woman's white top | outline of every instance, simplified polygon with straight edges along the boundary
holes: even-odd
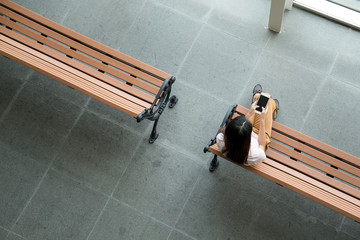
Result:
[[[248,166],[257,164],[265,160],[266,158],[265,152],[259,147],[258,139],[258,135],[256,133],[252,132],[251,137],[251,144],[247,160],[247,162],[243,164],[247,166]],[[216,142],[221,152],[222,152],[225,147],[224,136],[224,134],[223,133],[219,133],[216,137]]]

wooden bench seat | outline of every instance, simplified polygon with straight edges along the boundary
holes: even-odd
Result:
[[[170,97],[172,85],[175,81],[175,77],[158,69],[144,63],[82,35],[60,25],[8,0],[0,0],[0,54],[16,61],[65,84],[133,117],[139,122],[144,119],[155,121],[150,138],[150,143],[154,142],[158,136],[156,129],[157,123],[160,116],[170,101],[169,107],[173,107],[177,101],[176,96]]]
[[[234,162],[221,154],[216,144],[216,137],[210,140],[209,144],[204,148],[204,152],[212,152],[214,157],[210,165],[210,170],[213,171],[218,165],[217,155],[236,164],[248,170],[301,194],[354,220],[360,223],[360,159],[356,157],[321,142],[283,125],[277,122],[273,122],[272,136],[269,148],[266,152],[267,159],[263,162],[252,166],[245,166]],[[235,105],[230,107],[221,125],[224,126],[233,118],[240,115],[246,115],[248,109],[239,105]]]

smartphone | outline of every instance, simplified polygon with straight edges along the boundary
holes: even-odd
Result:
[[[262,110],[262,107],[266,108],[267,105],[270,98],[270,95],[263,93],[262,92],[258,100],[257,105],[258,106],[255,110],[256,113],[261,114]]]

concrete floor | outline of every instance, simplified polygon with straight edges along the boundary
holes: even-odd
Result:
[[[22,5],[68,27],[176,76],[177,80],[173,91],[180,99],[175,108],[166,110],[159,122],[159,139],[151,146],[147,142],[152,125],[147,119],[139,124],[132,118],[4,57],[0,60],[0,239],[88,239],[203,240],[222,239],[360,239],[360,224],[304,197],[222,160],[217,171],[211,174],[207,170],[211,156],[201,151],[214,134],[230,104],[238,103],[249,108],[252,88],[257,83],[261,83],[265,90],[280,100],[281,110],[277,121],[359,157],[360,113],[357,103],[360,96],[360,33],[338,24],[295,8],[285,14],[282,34],[274,34],[266,29],[271,1],[265,0],[65,0],[38,0],[26,1],[16,0]]]

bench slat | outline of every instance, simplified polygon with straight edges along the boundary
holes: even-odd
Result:
[[[275,131],[272,131],[272,138],[273,138],[281,142],[286,143],[286,145],[290,146],[298,150],[318,159],[331,165],[341,169],[350,173],[358,177],[360,177],[360,169],[349,164],[345,162],[339,160],[319,151],[308,146],[302,143],[292,139],[279,133]]]
[[[101,85],[102,87],[112,91],[120,93],[124,96],[134,102],[144,107],[150,107],[150,100],[154,100],[154,96],[146,96],[145,93],[137,89],[131,87],[125,84],[95,70],[72,59],[67,57],[36,42],[28,39],[26,46],[27,45],[45,54],[50,56],[55,59],[65,63],[73,69],[75,70],[75,66],[79,70],[78,73],[82,73],[79,71],[90,73],[97,78],[101,80],[106,79],[106,82],[111,82],[113,87],[98,80],[97,84]],[[2,32],[13,39],[20,40],[20,42],[24,42],[26,39],[26,37],[4,28],[5,27],[0,27],[3,31]],[[25,47],[25,45],[15,42],[8,38],[5,40],[12,43],[12,45],[18,45],[19,48]],[[143,98],[146,97],[147,102],[142,101],[138,98],[131,96],[130,94]],[[121,91],[124,89],[128,90],[128,93]],[[119,86],[119,89],[114,87]],[[37,54],[34,51],[33,54]],[[1,36],[5,37],[4,35]]]
[[[285,157],[273,151],[269,150],[266,153],[267,157],[271,158],[280,163],[307,175],[312,178],[316,179],[324,183],[325,184],[333,187],[348,194],[357,198],[360,199],[360,191],[355,189],[355,188],[344,183],[336,180],[319,172],[300,163]]]
[[[144,108],[120,96],[106,90],[76,75],[71,72],[66,71],[60,67],[55,64],[47,62],[41,58],[40,59],[25,51],[17,48],[3,41],[2,37],[4,36],[0,35],[0,50],[1,54],[42,73],[59,81],[84,93],[119,110],[124,112],[134,117],[138,116],[144,109]],[[62,63],[58,62],[59,66]]]
[[[344,172],[338,170],[330,166],[320,162],[316,160],[306,156],[296,151],[273,141],[270,143],[270,147],[280,152],[296,159],[310,166],[320,170],[321,171],[329,174],[335,177],[351,184],[357,187],[360,187],[360,179],[359,179],[348,174]],[[329,179],[331,177],[325,176]],[[295,161],[293,160],[287,159],[291,161]]]
[[[293,169],[286,166],[281,163],[279,163],[267,158],[265,162],[250,166],[241,165],[235,162],[234,162],[225,156],[221,154],[216,144],[215,144],[210,147],[209,151],[235,164],[247,169],[250,169],[264,163],[268,164],[296,177],[297,177],[303,181],[305,181],[314,185],[319,188],[323,189],[327,191],[335,194],[339,196],[343,199],[353,203],[356,205],[360,206],[360,200],[359,195],[360,191],[353,189],[350,191],[355,193],[354,194],[353,196],[348,195],[338,190],[337,190],[326,184],[318,181],[309,176],[305,175],[294,170]],[[270,155],[272,155],[276,153],[270,151]],[[297,163],[294,161],[295,162],[291,165],[293,166]],[[331,181],[336,181],[333,179],[331,179]],[[278,157],[280,156],[276,156],[276,160]]]
[[[321,204],[357,221],[360,221],[360,209],[359,207],[328,192],[320,188],[314,188],[311,184],[301,180],[282,171],[272,167],[266,164],[259,164],[252,167],[245,167],[246,169],[281,185]]]
[[[360,217],[360,210],[359,206],[353,203],[359,201],[356,199],[354,199],[349,196],[343,194],[346,199],[341,198],[331,193],[333,189],[329,188],[330,192],[314,185],[301,179],[304,176],[296,177],[287,173],[291,172],[291,168],[280,170],[268,164],[269,163],[271,164],[272,160],[267,159],[265,162],[257,164],[253,166],[247,166],[236,164],[246,169],[281,185],[286,187],[315,201],[357,221],[359,221]],[[222,155],[214,148],[208,149],[212,152],[220,156]],[[322,187],[326,187],[326,185]]]
[[[73,48],[90,56],[122,70],[122,71],[115,71],[115,68],[111,68],[105,65],[94,66],[106,72],[112,72],[112,75],[122,78],[124,73],[120,76],[115,75],[123,72],[124,71],[139,78],[133,78],[128,74],[125,80],[133,84],[143,88],[143,85],[148,88],[152,86],[143,81],[139,80],[140,78],[158,87],[162,85],[163,81],[123,63],[116,60],[69,38],[54,31],[24,17],[5,8],[0,6],[0,11],[5,15],[24,25],[37,31],[68,46]],[[150,91],[155,94],[157,93],[158,89]],[[73,55],[75,51],[71,51],[71,55]],[[18,25],[20,24],[12,23]],[[143,89],[149,91],[145,88]],[[42,35],[37,34],[38,36]]]
[[[161,78],[166,79],[171,77],[171,75],[151,66],[129,56],[125,54],[119,52],[109,47],[89,38],[58,24],[35,13],[19,5],[7,0],[2,0],[1,4],[22,14],[29,18],[42,23],[50,28],[55,29],[74,39],[75,39],[84,44],[87,44],[104,53],[122,60],[127,63],[138,67],[143,70]]]
[[[87,64],[99,69],[121,79],[131,83],[151,93],[156,95],[159,90],[160,89],[145,82],[141,82],[133,77],[108,66],[98,61],[97,61],[69,48],[41,35],[34,32],[22,26],[0,16],[0,23],[4,24],[25,35],[52,48],[68,55]],[[25,44],[28,42],[24,42]]]
[[[274,129],[294,138],[300,140],[298,141],[304,142],[312,146],[337,157],[353,164],[356,166],[360,167],[360,162],[358,158],[352,155],[328,145],[308,136],[297,131],[289,128],[277,122],[273,122],[273,129]],[[240,114],[244,115],[247,113],[248,109],[240,105],[238,105],[237,110]]]
[[[358,211],[360,211],[360,200],[354,197],[348,195],[340,191],[320,182],[305,175],[282,164],[277,162],[270,159],[266,159],[263,163],[282,171],[285,174],[295,177],[304,182],[311,184],[310,189],[320,189],[325,191],[337,197],[339,202],[340,203],[344,202],[340,199],[346,200],[348,202],[353,204]]]

